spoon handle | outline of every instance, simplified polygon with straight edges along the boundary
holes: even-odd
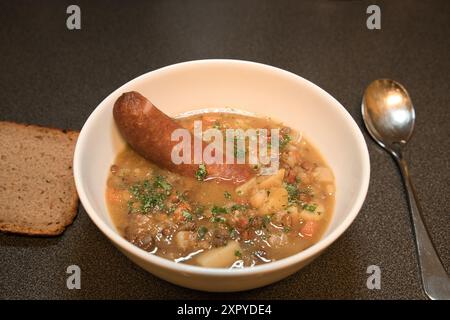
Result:
[[[422,218],[421,208],[413,185],[411,179],[407,164],[402,155],[395,157],[400,168],[408,196],[410,210],[412,218],[412,223],[414,228],[415,240],[417,249],[420,271],[424,290],[428,297],[433,300],[450,300],[450,280],[430,238]]]

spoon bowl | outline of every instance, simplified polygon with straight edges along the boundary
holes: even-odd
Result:
[[[380,79],[374,81],[366,88],[362,103],[362,113],[364,121],[370,134],[375,141],[392,153],[400,148],[404,147],[411,137],[413,132],[415,121],[415,111],[408,93],[402,85],[395,81],[388,79]]]

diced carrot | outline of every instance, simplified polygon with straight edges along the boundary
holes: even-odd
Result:
[[[184,202],[180,204],[174,212],[173,219],[175,222],[179,222],[187,220],[183,214],[183,211],[191,211],[191,206],[187,203]]]
[[[315,221],[309,220],[311,221],[308,221],[301,227],[300,232],[305,236],[312,237],[314,234],[318,226],[316,221]]]
[[[174,203],[178,201],[178,197],[177,195],[173,193],[173,194],[170,195],[168,200],[172,203]]]
[[[181,211],[177,209],[176,209],[173,215],[173,221],[176,222],[181,222],[185,220],[185,217],[183,216]]]

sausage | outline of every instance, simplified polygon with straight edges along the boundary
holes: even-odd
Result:
[[[171,154],[172,150],[179,142],[171,140],[171,134],[177,129],[183,128],[171,118],[162,112],[147,99],[138,92],[128,92],[121,95],[114,104],[113,115],[116,123],[121,134],[131,147],[139,154],[146,159],[154,163],[160,167],[187,177],[194,177],[199,167],[199,164],[189,163],[176,164],[172,161]],[[244,182],[253,176],[253,170],[246,164],[212,164],[205,166],[208,174],[205,180],[213,180],[217,179],[230,182],[237,184]],[[194,154],[192,145],[191,155]]]

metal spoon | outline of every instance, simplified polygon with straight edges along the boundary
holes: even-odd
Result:
[[[423,221],[421,210],[403,153],[405,147],[413,132],[415,120],[415,111],[410,98],[406,90],[401,84],[389,79],[374,80],[366,89],[362,102],[362,113],[365,124],[372,138],[392,155],[400,168],[408,195],[409,204],[414,230],[420,270],[423,287],[425,292],[430,299],[450,299],[450,280],[433,245]]]

